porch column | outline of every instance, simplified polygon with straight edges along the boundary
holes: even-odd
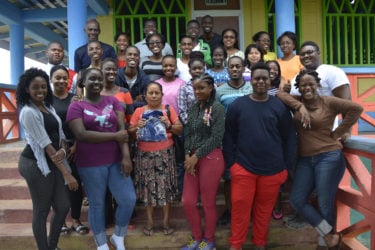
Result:
[[[10,37],[10,62],[11,68],[10,83],[13,85],[17,85],[19,76],[24,72],[25,63],[24,62],[24,29],[22,24],[11,24],[10,27],[9,31]]]
[[[76,49],[87,42],[87,37],[84,32],[84,28],[87,20],[87,5],[86,0],[68,0],[67,5],[67,9],[68,31],[68,40],[69,62],[69,67],[74,70],[74,53]]]
[[[287,31],[291,31],[295,33],[296,33],[295,19],[294,8],[294,0],[275,0],[275,5],[276,27],[276,40],[283,32]],[[278,57],[282,57],[282,53],[278,45],[277,48]]]

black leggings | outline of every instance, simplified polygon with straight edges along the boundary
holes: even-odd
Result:
[[[54,166],[50,166],[51,172],[46,176],[43,175],[39,169],[36,161],[25,157],[21,156],[19,160],[19,164],[18,166],[20,174],[24,177],[27,183],[31,197],[33,206],[33,216],[32,223],[33,233],[39,250],[51,250],[56,248],[59,240],[60,231],[70,207],[68,187],[64,183],[63,177],[59,170]],[[52,206],[53,210],[53,214],[51,218],[49,236],[47,239],[47,233],[46,224],[48,215]]]

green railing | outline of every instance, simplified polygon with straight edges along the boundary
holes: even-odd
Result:
[[[329,64],[334,64],[340,66],[375,66],[375,31],[375,0],[323,0],[323,27],[324,49],[323,61]]]
[[[158,31],[165,36],[166,40],[172,47],[175,52],[179,39],[180,35],[185,33],[186,29],[186,24],[188,20],[187,0],[157,0],[153,1],[139,0],[114,0],[112,5],[114,10],[113,16],[114,20],[114,29],[115,33],[120,32],[128,32],[131,36],[131,43],[134,44],[143,39],[143,22],[145,19],[152,18],[156,20],[158,25]]]

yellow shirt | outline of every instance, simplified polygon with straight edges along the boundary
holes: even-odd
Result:
[[[269,52],[268,50],[267,54],[264,54],[263,59],[265,62],[273,60],[277,60],[277,56],[275,52]]]

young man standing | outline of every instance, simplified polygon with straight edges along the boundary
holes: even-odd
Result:
[[[277,199],[280,187],[285,181],[287,177],[287,169],[294,163],[296,143],[296,134],[293,120],[288,108],[276,97],[268,95],[267,91],[270,85],[269,67],[263,63],[258,63],[252,67],[251,83],[253,88],[253,93],[238,98],[232,103],[226,114],[226,121],[223,150],[226,166],[230,166],[231,184],[231,199],[232,203],[231,216],[231,235],[229,239],[231,250],[241,249],[246,239],[250,221],[252,218],[252,242],[257,250],[265,250],[266,246],[271,214]]]

